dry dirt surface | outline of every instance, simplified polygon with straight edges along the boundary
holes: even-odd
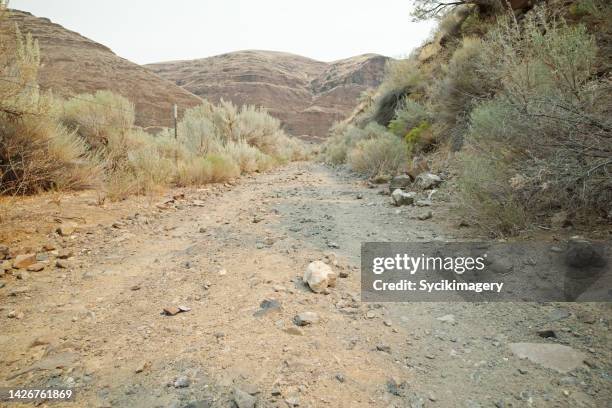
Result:
[[[392,207],[388,196],[378,194],[385,186],[374,188],[347,173],[311,163],[295,163],[269,173],[243,178],[238,183],[174,192],[175,197],[132,208],[125,204],[98,224],[89,220],[65,237],[41,232],[39,245],[46,243],[48,251],[37,251],[45,270],[25,273],[14,268],[0,278],[0,387],[71,387],[77,392],[76,402],[47,404],[56,407],[471,407],[606,407],[611,403],[611,337],[609,329],[610,307],[606,304],[551,304],[517,303],[483,304],[449,303],[364,304],[360,302],[359,247],[363,241],[416,241],[478,238],[470,228],[459,228],[450,196],[441,190],[434,200],[432,219],[418,220],[422,207]],[[315,260],[325,260],[341,277],[328,294],[312,292],[301,280],[308,263]],[[548,353],[545,359],[522,359],[510,349],[515,342],[566,345],[582,358],[570,361],[567,351]],[[304,312],[314,312],[319,319],[306,326],[297,326],[293,317]],[[542,338],[537,332],[552,329],[557,338]],[[567,373],[549,367],[575,364]],[[57,257],[64,257],[62,268],[55,266]]]

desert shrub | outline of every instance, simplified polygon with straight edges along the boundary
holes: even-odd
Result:
[[[424,137],[425,133],[431,131],[431,124],[426,120],[421,122],[418,126],[414,127],[405,135],[404,140],[408,154],[412,154],[419,143]]]
[[[180,162],[177,169],[177,176],[176,181],[179,186],[200,185],[210,183],[212,179],[212,164],[203,157],[196,157],[189,160]]]
[[[513,176],[509,170],[492,159],[478,154],[463,153],[460,161],[462,176],[459,182],[459,187],[463,196],[468,198],[464,203],[469,216],[477,215],[472,219],[494,236],[501,235],[514,235],[527,225],[528,219],[525,205],[511,181]]]
[[[423,81],[423,77],[420,66],[415,57],[407,57],[409,58],[394,60],[389,60],[386,64],[384,78],[379,90],[381,94],[394,90],[406,88],[413,88],[419,86]]]
[[[427,109],[421,104],[409,99],[405,99],[396,110],[394,118],[389,124],[389,130],[400,137],[404,137],[412,129],[418,126],[422,123],[431,120],[431,116]]]
[[[395,175],[406,162],[406,154],[405,147],[400,138],[388,132],[385,132],[377,137],[359,141],[356,145],[350,152],[348,156],[347,161],[352,170],[366,174],[372,177],[379,175]]]
[[[240,167],[228,154],[211,154],[206,156],[206,160],[211,164],[211,182],[223,182],[238,177],[240,174]]]
[[[609,110],[611,103],[609,80],[593,77],[593,67],[596,56],[595,42],[582,25],[570,26],[540,9],[527,17],[521,29],[509,21],[503,19],[487,40],[484,70],[489,72],[490,77],[500,78],[502,88],[492,100],[483,102],[471,113],[468,139],[474,152],[468,160],[486,162],[495,170],[482,175],[487,180],[466,191],[466,199],[472,207],[487,213],[481,204],[483,195],[492,194],[498,199],[486,203],[491,207],[497,206],[502,214],[505,200],[512,202],[533,219],[537,213],[559,207],[579,214],[594,213],[606,214],[612,201],[612,185],[610,174],[612,163],[612,123]],[[512,216],[504,225],[519,225]],[[463,175],[464,181],[474,176],[470,171]],[[522,181],[509,188],[511,178]],[[506,183],[503,187],[493,191],[491,186]]]
[[[218,105],[214,105],[207,102],[197,107],[189,109],[179,124],[179,139],[188,149],[196,154],[203,155],[211,153],[222,153],[226,151],[229,144],[246,144],[279,161],[296,160],[303,156],[303,146],[296,139],[288,137],[281,128],[280,121],[272,117],[263,109],[252,106],[245,106],[238,108],[230,102],[223,101]]]
[[[385,128],[375,123],[370,123],[363,129],[353,125],[344,125],[335,127],[332,131],[332,135],[326,142],[321,153],[325,162],[336,165],[346,163],[349,153],[360,141],[368,139],[376,138],[383,134],[387,133]]]
[[[82,188],[95,183],[99,170],[93,160],[88,160],[87,153],[84,145],[74,133],[57,123],[52,114],[55,108],[53,98],[49,95],[39,93],[37,78],[39,66],[39,50],[37,42],[28,34],[24,37],[16,26],[13,30],[0,30],[0,71],[5,81],[0,81],[0,194],[29,194],[52,189]],[[0,8],[0,20],[6,18],[6,10]]]
[[[134,105],[127,99],[110,91],[98,91],[93,94],[82,94],[69,99],[64,103],[61,120],[65,126],[76,131],[87,143],[93,150],[104,149],[110,144],[117,143],[116,139],[125,134],[133,127],[135,118]]]
[[[461,46],[455,51],[447,65],[443,67],[443,77],[432,85],[431,98],[437,121],[444,123],[449,126],[453,126],[459,121],[461,117],[467,115],[472,108],[475,101],[492,94],[496,82],[490,80],[493,79],[481,70],[483,66],[483,49],[485,45],[480,39],[467,37],[462,40]]]

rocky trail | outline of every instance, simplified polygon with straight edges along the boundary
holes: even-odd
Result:
[[[450,193],[443,187],[432,196],[432,206],[392,206],[386,185],[372,186],[350,174],[313,163],[294,163],[268,173],[243,178],[237,183],[175,192],[174,197],[106,222],[79,225],[76,231],[48,234],[35,251],[42,270],[8,267],[0,278],[0,387],[73,387],[77,393],[76,402],[47,404],[71,407],[432,407],[610,407],[612,396],[610,309],[609,304],[463,303],[410,303],[368,304],[360,302],[359,244],[369,241],[415,241],[477,239],[475,230],[458,227],[462,219],[454,213]],[[322,260],[338,275],[336,286],[315,294],[301,279],[310,262]]]

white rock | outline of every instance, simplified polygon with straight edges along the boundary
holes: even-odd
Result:
[[[439,185],[443,180],[437,175],[430,173],[426,172],[418,175],[416,178],[415,182],[417,186],[423,189],[430,189]]]
[[[414,204],[416,194],[413,192],[405,192],[400,189],[395,189],[391,195],[393,202],[396,206],[409,205]]]
[[[312,312],[302,312],[295,316],[294,319],[295,324],[299,326],[304,326],[314,324],[318,322],[319,321],[319,317],[316,313]]]
[[[328,265],[321,261],[314,261],[309,264],[303,276],[303,280],[308,284],[312,291],[319,293],[324,291],[328,287],[334,287],[337,276]]]

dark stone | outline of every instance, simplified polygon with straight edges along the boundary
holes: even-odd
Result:
[[[606,265],[607,261],[605,255],[603,246],[599,245],[594,245],[590,242],[585,240],[569,240],[568,247],[565,256],[565,261],[567,265],[576,268],[589,268],[591,267],[600,268]]]

